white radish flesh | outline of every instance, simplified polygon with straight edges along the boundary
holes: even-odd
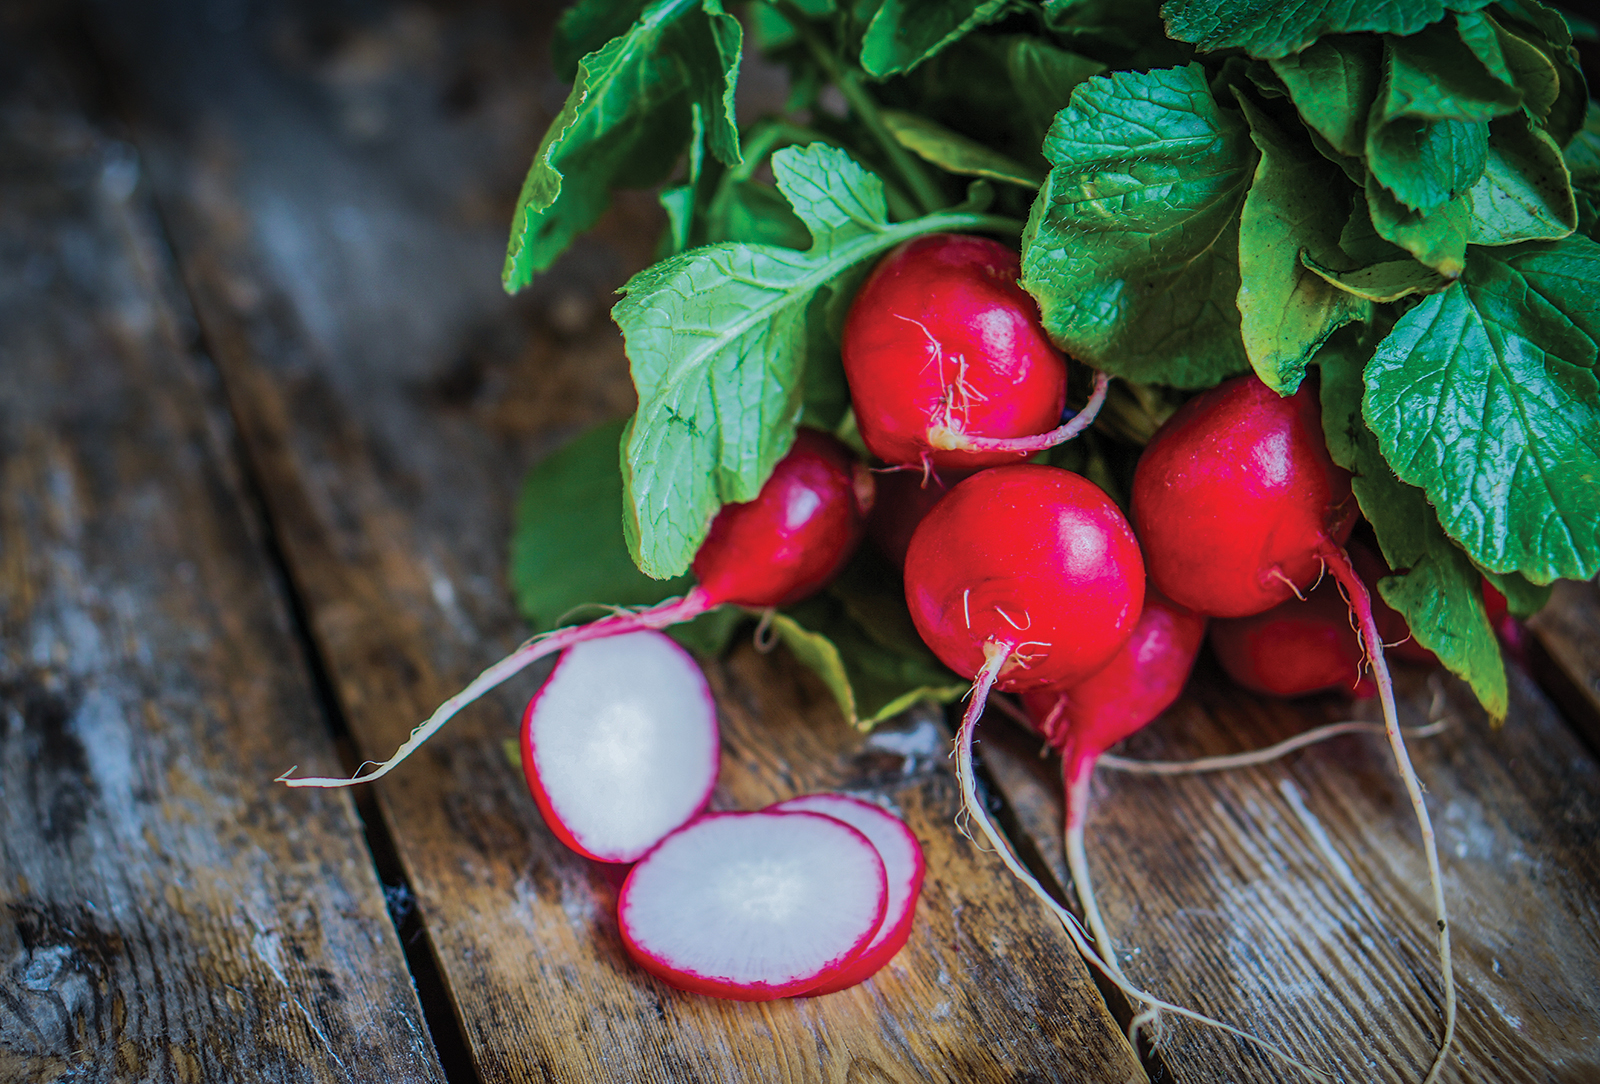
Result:
[[[631,871],[618,898],[619,925],[626,949],[639,965],[680,990],[739,1000],[768,1000],[806,992],[845,969],[867,945],[883,919],[887,893],[884,863],[864,834],[834,818],[803,812],[716,813],[699,819],[667,838]]]
[[[811,812],[833,817],[861,831],[876,848],[885,866],[888,894],[884,919],[873,939],[843,972],[806,992],[809,996],[830,993],[853,986],[874,974],[906,944],[912,928],[916,904],[925,874],[925,863],[920,843],[903,820],[875,805],[843,794],[814,794],[791,799],[769,807],[774,812]]]
[[[523,764],[532,793],[552,831],[580,854],[606,862],[633,862],[704,809],[717,778],[719,749],[715,702],[696,662],[665,634],[639,631],[581,643],[565,650],[526,710],[522,728]]]

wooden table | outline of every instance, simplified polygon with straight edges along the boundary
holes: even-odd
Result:
[[[271,780],[291,765],[326,775],[387,754],[434,705],[524,637],[503,576],[511,507],[524,470],[586,426],[632,408],[620,338],[606,317],[612,289],[648,260],[662,219],[648,194],[630,195],[524,296],[505,299],[496,280],[510,203],[539,134],[566,94],[545,61],[553,11],[531,4],[98,3],[74,10],[40,0],[0,15],[0,975],[0,1081],[1057,1081],[1271,1081],[1294,1074],[1224,1034],[1173,1021],[1141,1059],[1122,1036],[1127,1007],[1103,996],[1056,923],[958,830],[945,718],[919,709],[864,738],[845,727],[821,686],[785,655],[742,646],[707,664],[725,730],[718,808],[749,808],[811,789],[843,788],[887,803],[907,817],[931,864],[912,942],[875,980],[836,996],[747,1005],[678,994],[627,964],[614,923],[615,872],[572,855],[546,829],[504,748],[535,672],[465,713],[388,781],[353,792],[289,791]],[[1411,815],[1380,739],[1358,734],[1253,770],[1169,779],[1100,775],[1090,853],[1119,956],[1136,982],[1250,1029],[1347,1081],[1418,1080],[1441,1026],[1425,879]],[[1568,717],[1518,668],[1509,724],[1492,731],[1457,682],[1402,673],[1407,716],[1450,715],[1452,727],[1413,748],[1440,834],[1456,940],[1462,1023],[1450,1081],[1600,1081],[1600,769],[1579,735],[1600,702],[1600,601],[1593,585],[1565,585],[1534,627],[1533,666]],[[1229,690],[1204,661],[1188,696],[1132,744],[1139,757],[1183,757],[1252,747],[1371,707],[1326,697],[1284,706]],[[981,744],[993,807],[1027,861],[1062,892],[1058,769],[1018,730],[990,714]]]

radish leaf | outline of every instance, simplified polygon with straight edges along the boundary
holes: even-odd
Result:
[[[1300,385],[1308,360],[1335,330],[1348,323],[1371,320],[1372,303],[1334,286],[1301,263],[1304,251],[1324,259],[1339,258],[1338,232],[1349,195],[1336,170],[1304,140],[1291,137],[1241,93],[1238,100],[1250,124],[1250,135],[1261,154],[1243,207],[1240,227],[1238,304],[1243,341],[1251,363],[1261,380],[1280,394],[1292,394]]]
[[[1379,39],[1369,37],[1339,36],[1320,40],[1302,52],[1271,61],[1272,69],[1284,83],[1305,124],[1326,139],[1339,154],[1356,159],[1364,155],[1367,121],[1379,87],[1382,71],[1382,53]]]
[[[1367,365],[1364,415],[1378,437],[1384,456],[1403,480],[1424,488],[1444,527],[1484,569],[1520,572],[1537,584],[1559,577],[1586,579],[1600,571],[1600,385],[1593,368],[1600,353],[1600,245],[1580,236],[1556,243],[1532,244],[1499,253],[1475,248],[1463,281],[1426,299],[1401,318]]]
[[[1208,51],[1239,46],[1252,56],[1265,59],[1281,58],[1302,50],[1326,34],[1369,32],[1408,35],[1442,19],[1447,11],[1470,12],[1488,6],[1489,0],[1221,0],[1169,0],[1161,7],[1169,35]]]
[[[1241,117],[1216,105],[1200,65],[1097,77],[1079,85],[1051,128],[1044,150],[1053,167],[1035,202],[1023,243],[1023,285],[1038,301],[1050,337],[1076,357],[1127,379],[1193,388],[1208,386],[1249,366],[1239,331],[1238,217],[1256,157]]]
[[[884,0],[868,25],[861,44],[860,64],[869,75],[879,79],[908,72],[979,26],[992,22],[1003,16],[1010,7],[1010,0]]]
[[[721,161],[731,164],[740,161],[738,134],[732,110],[742,33],[736,19],[722,11],[720,0],[655,0],[625,34],[583,58],[564,108],[545,133],[519,196],[502,276],[504,288],[512,293],[528,285],[535,273],[547,269],[576,235],[591,227],[606,209],[612,188],[651,185],[664,179],[690,139],[690,102],[701,104],[707,128],[707,146]]]

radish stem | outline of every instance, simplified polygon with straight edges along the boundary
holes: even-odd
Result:
[[[293,768],[275,780],[288,786],[334,788],[368,782],[384,776],[410,755],[457,713],[538,659],[579,643],[620,633],[647,629],[656,630],[692,619],[713,608],[715,604],[699,586],[693,588],[681,599],[672,599],[643,610],[619,612],[587,624],[558,629],[536,636],[484,671],[459,693],[445,701],[428,719],[418,726],[389,759],[368,772],[350,777],[312,777],[290,778]]]
[[[1128,758],[1111,754],[1102,754],[1099,764],[1113,770],[1134,774],[1171,776],[1222,771],[1265,764],[1298,750],[1342,735],[1373,732],[1386,733],[1385,724],[1348,720],[1320,726],[1261,749],[1233,754],[1206,757],[1185,761],[1157,761]],[[1448,720],[1440,720],[1418,727],[1401,729],[1412,737],[1431,737],[1442,733],[1448,724]]]
[[[929,429],[929,444],[938,449],[980,452],[1015,452],[1021,454],[1031,454],[1049,449],[1077,436],[1093,423],[1105,401],[1109,387],[1109,375],[1103,372],[1096,372],[1093,391],[1086,405],[1063,425],[1047,432],[1027,437],[1005,438],[975,436],[950,428]]]

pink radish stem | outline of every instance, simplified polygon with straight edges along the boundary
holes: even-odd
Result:
[[[1092,424],[1105,402],[1109,386],[1109,376],[1103,372],[1096,372],[1093,392],[1085,407],[1064,424],[1047,432],[1032,436],[1011,438],[982,437],[951,428],[930,428],[928,435],[930,446],[942,450],[958,450],[972,452],[1006,452],[1030,455],[1059,445],[1077,436]]]
[[[387,774],[407,758],[457,713],[538,659],[583,642],[630,631],[657,630],[692,619],[712,609],[714,604],[702,588],[696,585],[681,599],[668,600],[644,610],[617,613],[587,624],[559,629],[532,638],[505,658],[485,670],[460,692],[448,699],[425,721],[413,730],[409,738],[389,759],[368,772],[351,777],[309,777],[291,778],[287,772],[276,780],[292,787],[342,787],[371,781]]]

